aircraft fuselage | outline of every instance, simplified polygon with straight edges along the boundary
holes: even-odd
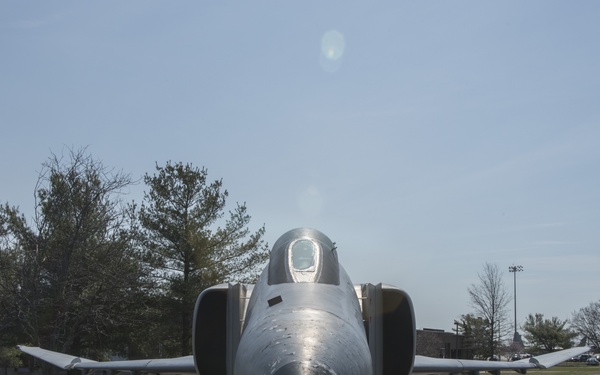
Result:
[[[304,374],[347,374],[368,375],[372,374],[371,356],[365,332],[360,308],[353,285],[345,272],[340,268],[340,285],[312,283],[287,283],[268,285],[265,273],[254,289],[248,308],[248,313],[238,348],[233,373],[239,375],[274,374],[281,375]]]
[[[299,228],[283,234],[273,247],[269,263],[254,286],[240,284],[215,286],[202,292],[196,305],[194,325],[194,357],[198,372],[204,375],[313,375],[317,374],[372,375],[409,374],[412,368],[415,348],[414,312],[408,294],[392,286],[366,284],[354,285],[338,260],[335,244],[321,232],[307,228]]]

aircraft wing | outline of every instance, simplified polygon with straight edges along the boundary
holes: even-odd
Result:
[[[102,362],[98,362],[84,358],[54,352],[36,347],[21,346],[16,346],[20,350],[57,367],[67,370],[77,369],[100,370],[125,371],[136,371],[154,373],[176,373],[181,374],[185,373],[196,374],[193,356],[189,356],[169,359],[155,359],[133,360]]]
[[[451,373],[489,371],[514,370],[524,374],[527,369],[542,369],[554,366],[580,354],[590,351],[591,347],[577,347],[526,359],[510,362],[434,358],[416,355],[412,373],[427,373],[444,372]],[[122,361],[100,362],[50,351],[38,347],[18,346],[18,349],[39,359],[66,370],[78,369],[124,371],[135,371],[155,373],[185,373],[196,374],[193,357],[189,356],[169,359],[153,359]]]
[[[514,370],[524,374],[527,369],[544,369],[554,366],[580,354],[590,351],[591,347],[577,347],[512,362],[474,360],[434,358],[416,355],[412,373],[425,373],[440,372],[455,373],[475,371],[487,371]]]

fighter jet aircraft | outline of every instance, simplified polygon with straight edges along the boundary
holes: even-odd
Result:
[[[513,362],[503,362],[432,358],[415,355],[416,327],[413,306],[408,294],[394,286],[382,284],[354,285],[338,261],[337,249],[328,237],[315,229],[299,228],[287,232],[277,240],[270,255],[270,260],[256,285],[218,285],[203,291],[197,299],[193,327],[193,355],[179,358],[105,362],[97,362],[33,347],[19,346],[22,351],[64,369],[79,369],[83,372],[98,370],[138,373],[191,373],[207,375],[407,375],[411,373],[434,372],[454,373],[488,371],[498,375],[501,370],[514,370],[522,374],[528,369],[551,367],[578,354],[590,351],[590,347],[580,347]]]

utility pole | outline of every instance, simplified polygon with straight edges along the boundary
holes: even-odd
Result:
[[[517,297],[516,276],[517,272],[523,271],[523,266],[519,265],[513,265],[509,267],[509,272],[513,273],[514,277],[514,330],[513,343],[519,344],[522,349],[523,345],[522,340],[519,333],[517,331]]]

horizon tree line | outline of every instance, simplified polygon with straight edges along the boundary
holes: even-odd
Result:
[[[483,272],[478,275],[479,283],[473,284],[467,289],[473,313],[463,314],[457,322],[458,333],[464,334],[465,345],[473,355],[479,358],[488,358],[493,357],[501,351],[516,353],[524,349],[520,345],[506,342],[511,326],[508,316],[508,305],[511,299],[505,287],[500,269],[496,264],[486,263],[483,268]],[[597,347],[600,343],[600,300],[573,313],[571,319],[562,320],[557,317],[545,319],[543,313],[528,314],[525,321],[520,327],[524,332],[524,336],[529,344],[528,350],[535,353],[542,353],[569,348],[575,345],[574,339],[580,337],[581,341]]]
[[[18,209],[6,202],[0,208],[0,362],[18,364],[18,353],[13,350],[15,344],[22,343],[90,358],[105,359],[111,354],[130,358],[183,356],[190,354],[192,314],[196,297],[205,287],[224,282],[248,282],[254,280],[268,257],[268,245],[264,242],[265,224],[255,231],[250,230],[250,219],[245,202],[227,210],[228,193],[221,180],[209,181],[207,170],[190,164],[168,162],[163,166],[155,164],[155,173],[143,176],[147,188],[141,204],[125,201],[126,189],[134,183],[130,175],[104,166],[84,149],[69,151],[66,157],[53,154],[42,166],[35,189],[34,217],[30,224]]]

